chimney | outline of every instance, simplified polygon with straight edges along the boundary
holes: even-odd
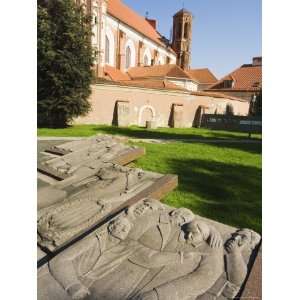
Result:
[[[148,19],[147,17],[145,18],[148,23],[156,30],[157,30],[157,20],[153,19]]]
[[[259,57],[253,57],[252,65],[255,66],[262,66],[262,57],[261,56]]]

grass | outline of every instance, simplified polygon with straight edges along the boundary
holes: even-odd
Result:
[[[248,133],[223,131],[219,131],[202,128],[160,128],[153,130],[147,130],[147,129],[135,126],[127,127],[118,127],[103,125],[76,125],[61,129],[38,128],[38,136],[46,136],[53,137],[57,136],[64,137],[85,137],[92,136],[96,134],[107,134],[127,136],[133,138],[149,138],[156,139],[154,138],[171,139],[198,139],[202,138],[209,139],[244,139],[248,137]],[[252,134],[252,139],[261,139],[261,134]]]
[[[219,144],[211,144],[181,143],[164,144],[136,143],[135,144],[146,148],[146,155],[138,160],[135,165],[146,170],[154,171],[162,173],[170,173],[179,175],[179,186],[164,199],[165,203],[175,207],[179,207],[183,206],[189,208],[194,212],[202,216],[213,219],[226,224],[242,228],[245,227],[253,229],[258,232],[261,232],[261,195],[262,191],[261,158],[261,144],[246,144],[241,150],[233,146],[237,145]]]
[[[261,195],[262,191],[261,156],[261,143],[251,143],[231,142],[227,140],[237,140],[247,138],[247,133],[242,133],[191,128],[181,129],[160,128],[156,130],[148,130],[137,127],[121,128],[102,125],[78,125],[62,129],[38,129],[38,136],[61,136],[65,137],[90,136],[100,133],[121,135],[133,138],[149,138],[184,139],[184,141],[178,141],[164,144],[135,142],[135,144],[146,148],[146,155],[135,162],[135,166],[148,170],[166,174],[166,173],[177,174],[179,178],[179,186],[164,199],[164,203],[177,207],[185,206],[198,214],[232,226],[250,228],[261,233]],[[208,139],[220,139],[220,142],[210,143]],[[261,135],[251,135],[257,140],[261,140]],[[194,139],[205,139],[200,143]],[[227,139],[226,143],[221,141]]]

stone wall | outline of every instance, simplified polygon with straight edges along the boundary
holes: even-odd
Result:
[[[192,127],[199,118],[199,107],[205,107],[205,113],[215,113],[216,107],[219,113],[225,113],[226,105],[230,103],[234,108],[235,115],[248,115],[249,103],[225,98],[217,98],[205,96],[196,96],[186,92],[167,90],[162,90],[143,88],[124,86],[120,86],[113,84],[97,84],[92,86],[92,94],[90,98],[92,109],[90,113],[84,117],[80,117],[73,122],[76,124],[105,124],[109,125],[113,124],[118,125],[132,125],[145,126],[147,121],[155,121],[157,126],[162,127],[172,126],[173,110],[174,105],[182,108],[178,118],[176,114],[176,120],[175,124],[180,124],[180,127]],[[200,113],[204,113],[203,108]]]

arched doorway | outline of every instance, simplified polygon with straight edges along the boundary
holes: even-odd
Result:
[[[146,127],[146,122],[149,121],[154,121],[155,119],[155,111],[153,107],[149,105],[148,105],[141,107],[139,114],[139,126]]]

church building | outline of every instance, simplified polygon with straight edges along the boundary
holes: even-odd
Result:
[[[215,93],[202,91],[217,82],[217,78],[207,69],[190,69],[191,62],[192,26],[193,16],[188,10],[182,9],[173,15],[173,29],[172,40],[169,40],[157,31],[157,20],[141,16],[129,7],[121,0],[75,0],[77,5],[83,5],[85,10],[92,18],[92,44],[97,54],[94,68],[98,82],[92,85],[92,94],[90,98],[92,110],[87,116],[78,118],[74,123],[97,124],[135,125],[144,126],[149,120],[159,126],[188,127],[201,124],[201,113],[215,111],[215,106],[220,107],[218,111],[224,111],[227,104],[232,102],[237,114],[244,115],[248,113],[249,103],[238,98]]]

